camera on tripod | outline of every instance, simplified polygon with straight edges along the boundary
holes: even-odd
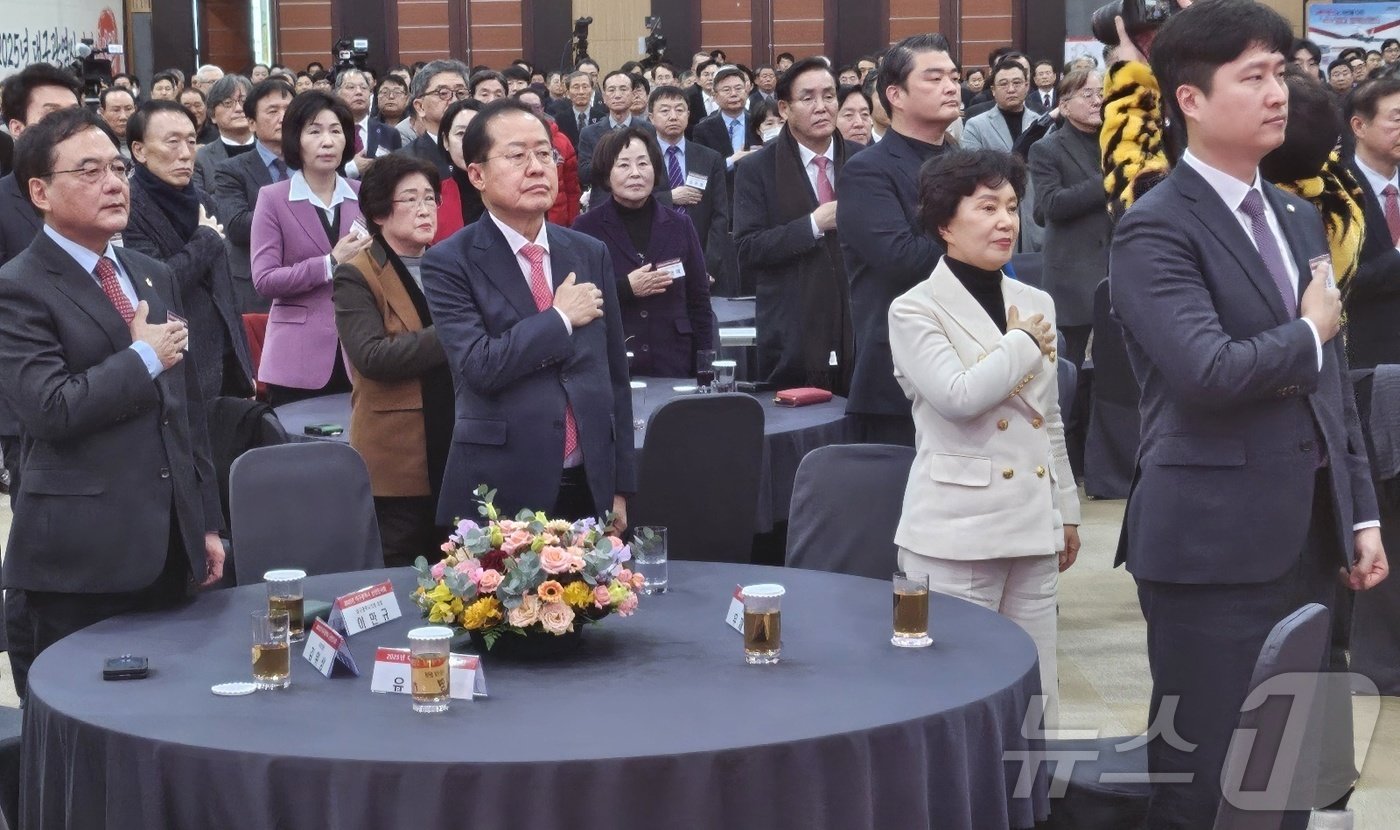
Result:
[[[1171,15],[1180,10],[1175,0],[1113,0],[1095,10],[1092,16],[1091,30],[1097,40],[1109,46],[1119,46],[1119,38],[1114,17],[1122,16],[1130,40],[1145,55],[1149,55],[1152,42],[1158,29]]]
[[[334,71],[338,72],[348,69],[366,70],[367,65],[369,44],[369,40],[364,38],[342,38],[334,43],[331,51],[334,58]]]
[[[653,68],[664,61],[667,44],[666,38],[660,33],[661,21],[660,16],[646,16],[643,22],[649,33],[644,39],[643,43],[645,55],[640,64],[644,70]]]
[[[69,70],[82,81],[84,99],[96,99],[104,88],[110,85],[113,79],[112,64],[112,56],[123,54],[123,49],[120,43],[97,47],[93,38],[82,38],[76,50],[76,55]]]

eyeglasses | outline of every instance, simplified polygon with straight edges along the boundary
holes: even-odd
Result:
[[[553,150],[541,148],[531,151],[519,151],[488,157],[487,160],[498,159],[505,160],[518,169],[524,169],[532,159],[543,167],[553,166],[554,162]]]
[[[1010,89],[1018,89],[1026,86],[1026,80],[1017,79],[1015,80],[1005,80],[997,81],[994,85],[996,88],[1005,90]]]
[[[131,167],[124,159],[118,158],[106,164],[92,163],[79,168],[51,171],[43,175],[43,179],[62,174],[76,174],[80,180],[89,185],[95,185],[102,181],[105,175],[109,172],[125,182]]]
[[[406,96],[406,94],[403,90],[395,88],[384,88],[379,91],[378,96],[382,98],[402,98]]]
[[[434,208],[441,205],[441,197],[435,194],[429,194],[419,197],[407,197],[397,198],[392,200],[395,205],[401,205],[410,207],[416,210],[423,207]]]
[[[471,91],[465,86],[460,87],[441,87],[431,90],[425,91],[424,96],[432,96],[444,101],[448,101],[454,98],[458,100],[463,100],[471,96]]]
[[[1105,98],[1102,90],[1086,90],[1069,97],[1092,102],[1097,101],[1101,101]]]
[[[228,98],[221,101],[216,105],[216,108],[227,107],[242,109],[246,99],[242,97],[236,97],[234,98]]]

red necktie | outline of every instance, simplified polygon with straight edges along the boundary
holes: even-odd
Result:
[[[538,311],[543,312],[551,308],[553,299],[553,293],[545,275],[543,264],[546,251],[543,247],[530,243],[521,246],[520,253],[524,255],[531,265],[530,282],[531,292]],[[565,425],[564,457],[567,458],[577,450],[578,446],[577,426],[571,404],[566,404]]]
[[[1396,200],[1400,193],[1394,185],[1390,184],[1383,189],[1382,193],[1384,197],[1383,208],[1386,221],[1393,244],[1400,243],[1400,201]]]
[[[99,280],[101,288],[125,322],[129,324],[134,317],[135,311],[129,299],[123,291],[120,284],[117,271],[112,260],[104,256],[99,261],[95,269],[95,273]]]
[[[356,155],[362,155],[364,150],[364,142],[359,128],[357,127],[355,131],[355,135],[354,150]]]
[[[819,204],[826,204],[836,200],[836,195],[827,172],[830,160],[824,156],[816,156],[812,161],[817,167],[817,183],[816,192]]]

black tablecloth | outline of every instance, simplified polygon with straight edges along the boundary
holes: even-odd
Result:
[[[768,532],[779,522],[787,520],[796,468],[805,454],[816,448],[850,440],[845,413],[845,399],[837,397],[828,403],[799,408],[783,407],[773,404],[772,393],[755,395],[763,406],[765,419],[764,460],[762,464],[756,524],[757,532]],[[341,435],[321,440],[349,441],[350,394],[342,393],[303,400],[275,409],[291,440],[319,440],[304,434],[305,425],[333,423],[347,428]],[[637,378],[648,385],[644,398],[635,415],[644,420],[663,402],[681,394],[674,387],[694,384],[694,379]],[[645,430],[635,434],[636,447],[641,450],[645,437]]]
[[[506,827],[630,830],[667,828],[751,828],[809,830],[975,829],[1029,826],[1049,810],[1043,768],[1029,797],[1013,797],[1020,763],[1003,761],[1003,753],[1040,748],[1020,735],[1022,716],[1039,685],[1035,646],[1014,623],[972,604],[934,594],[931,605],[933,648],[907,651],[890,647],[890,584],[816,571],[679,562],[671,564],[670,593],[644,600],[636,616],[588,629],[580,652],[559,662],[520,665],[485,658],[489,700],[453,701],[447,714],[415,715],[406,695],[369,692],[373,651],[379,645],[405,646],[407,629],[421,623],[407,596],[413,585],[409,569],[314,577],[306,581],[307,597],[326,599],[391,576],[406,616],[350,640],[362,677],[323,678],[296,654],[290,689],[231,698],[212,696],[210,685],[249,678],[249,613],[265,603],[262,585],[213,592],[178,612],[111,619],[65,639],[39,656],[31,672],[25,727],[24,828],[331,827],[335,828]],[[782,664],[745,666],[741,636],[722,620],[735,583],[785,583]],[[153,674],[142,681],[102,682],[101,659],[124,652],[149,656]]]

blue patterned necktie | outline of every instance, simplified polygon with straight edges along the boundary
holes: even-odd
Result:
[[[677,146],[672,146],[667,149],[666,153],[667,161],[666,161],[670,187],[674,189],[681,187],[684,183],[684,178],[678,161],[679,149]]]

